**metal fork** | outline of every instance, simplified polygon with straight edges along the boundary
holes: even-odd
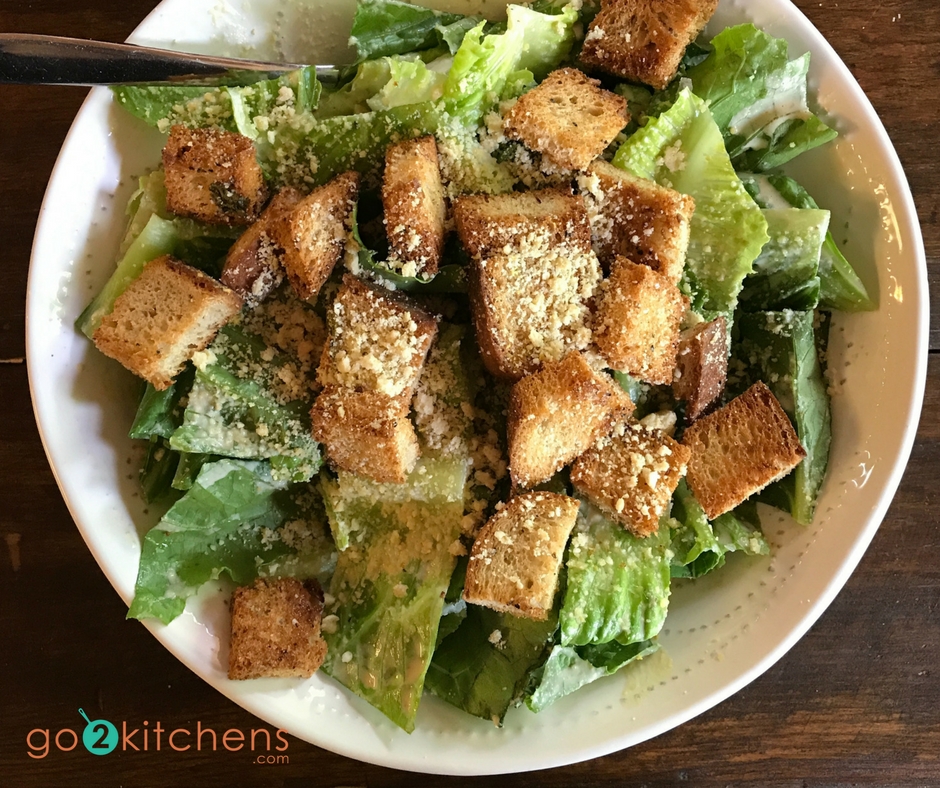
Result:
[[[302,67],[296,64],[283,64],[183,53],[128,44],[119,44],[72,38],[25,34],[0,34],[0,83],[15,84],[100,85],[147,85],[208,86],[242,85],[275,78]],[[315,65],[317,80],[326,85],[337,84],[340,69],[332,65]]]

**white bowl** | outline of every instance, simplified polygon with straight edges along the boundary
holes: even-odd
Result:
[[[813,52],[812,83],[817,103],[842,134],[837,142],[800,158],[791,170],[833,215],[832,225],[841,244],[881,303],[878,312],[836,317],[829,364],[835,371],[833,461],[814,525],[804,529],[780,516],[764,527],[773,546],[773,558],[732,560],[724,571],[676,589],[658,657],[576,693],[537,716],[521,708],[510,713],[501,731],[427,696],[410,737],[326,677],[236,683],[226,679],[227,617],[222,584],[209,584],[172,625],[146,624],[161,643],[210,684],[264,720],[330,751],[390,767],[435,773],[478,774],[532,770],[589,759],[639,743],[680,724],[736,692],[778,660],[812,625],[843,586],[875,533],[896,490],[912,446],[924,389],[928,322],[926,271],[923,245],[908,185],[884,128],[848,70],[820,34],[788,0],[736,4],[723,0],[711,30],[748,19],[790,42],[792,56]],[[126,603],[132,599],[142,535],[160,515],[143,505],[136,490],[137,450],[125,436],[136,406],[137,381],[99,353],[73,329],[73,322],[111,270],[136,174],[158,163],[162,137],[114,106],[106,89],[93,90],[73,124],[50,181],[36,233],[30,272],[27,312],[28,361],[35,412],[47,453],[68,507],[98,563]],[[134,41],[191,50],[342,61],[353,8],[350,0],[316,0],[307,4],[274,0],[165,0],[134,33]]]

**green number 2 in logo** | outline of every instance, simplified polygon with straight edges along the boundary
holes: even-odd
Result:
[[[86,749],[94,755],[103,755],[111,753],[116,748],[118,741],[118,732],[116,728],[111,722],[102,719],[90,721],[83,709],[79,709],[79,713],[87,723],[82,735],[82,740]]]

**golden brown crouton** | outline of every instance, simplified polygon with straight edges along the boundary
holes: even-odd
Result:
[[[602,160],[597,160],[577,180],[586,203],[591,224],[594,249],[603,265],[609,266],[615,257],[623,256],[635,263],[647,265],[677,283],[682,276],[690,234],[690,225],[695,206],[693,198],[647,180],[638,178]]]
[[[238,587],[233,594],[231,608],[231,636],[228,677],[234,681],[270,677],[309,677],[321,666],[327,651],[327,645],[321,635],[323,593],[315,580],[304,583],[292,578],[283,577],[274,579],[256,579],[252,586]]]
[[[707,517],[713,519],[730,510],[769,484],[784,476],[799,464],[806,454],[788,417],[770,390],[760,381],[725,406],[687,427],[682,442],[691,449],[687,480],[694,495],[703,508]]]
[[[577,517],[580,502],[566,496],[548,492],[531,492],[514,497],[490,518],[477,535],[470,554],[463,597],[466,602],[484,606],[514,615],[544,621],[553,605],[564,550]]]
[[[723,316],[712,321],[699,324],[683,332],[680,337],[676,368],[672,387],[676,399],[686,401],[685,418],[690,422],[697,420],[718,400],[725,386],[729,353],[727,325]]]
[[[389,265],[407,276],[433,276],[438,270],[445,237],[446,204],[438,160],[437,144],[433,135],[390,145],[387,150],[382,192],[385,228],[389,244]]]
[[[379,393],[392,397],[406,395],[409,402],[419,378],[429,349],[437,333],[437,319],[419,307],[407,297],[346,274],[340,290],[327,312],[329,339],[322,356],[318,374],[321,384]]]
[[[116,300],[112,312],[104,318],[93,336],[94,343],[102,353],[116,360],[159,390],[167,389],[188,360],[212,341],[219,329],[239,313],[243,301],[237,294],[207,275],[169,256],[163,256],[148,263],[140,274]]]
[[[419,458],[419,445],[409,414],[411,397],[408,393],[392,397],[378,392],[362,391],[340,386],[327,386],[320,393],[311,410],[311,419],[314,438],[325,445],[328,459],[333,467],[365,476],[378,482],[403,484]]]
[[[580,57],[584,63],[625,79],[646,84],[660,90],[666,88],[676,74],[686,47],[697,37],[717,8],[718,0],[602,0],[601,9],[589,26]]]
[[[604,373],[594,370],[580,353],[571,353],[560,362],[545,364],[541,370],[526,377],[514,385],[511,393],[508,418],[508,434],[510,469],[513,486],[526,489],[547,480],[594,444],[600,436],[608,431],[616,417],[632,414],[634,407],[629,398],[615,382]]]
[[[309,300],[316,296],[344,252],[348,229],[358,196],[359,174],[354,172],[345,172],[323,186],[317,188],[293,207],[288,215],[273,225],[273,239],[283,251],[283,265],[292,286],[301,298]]]
[[[278,192],[271,200],[259,219],[246,230],[234,243],[226,257],[220,281],[242,296],[247,307],[252,308],[256,306],[279,285],[283,278],[283,269],[281,263],[282,251],[274,239],[274,228],[277,223],[284,221],[292,208],[302,199],[303,195],[295,189],[288,187]]]
[[[504,132],[508,138],[521,140],[529,149],[539,152],[555,166],[570,170],[583,170],[608,146],[629,121],[626,101],[623,97],[600,88],[600,81],[589,78],[577,69],[563,68],[552,72],[542,83],[519,98],[504,119]]]
[[[163,150],[163,163],[165,171],[166,203],[168,211],[214,224],[249,225],[258,218],[268,195],[262,171],[257,161],[255,147],[251,139],[240,134],[212,129],[189,129],[183,126],[174,126]]]
[[[600,266],[593,251],[586,252],[552,244],[548,237],[534,234],[510,254],[499,254],[473,263],[470,279],[470,291],[472,315],[483,362],[490,373],[502,379],[517,380],[537,370],[543,362],[560,360],[571,351],[585,350],[590,345],[592,320],[590,305],[601,281]]]
[[[661,519],[681,478],[685,476],[690,450],[658,430],[652,430],[633,420],[621,419],[610,433],[575,461],[571,470],[571,480],[575,487],[614,519],[638,536],[645,537],[657,531]]]
[[[642,380],[655,384],[668,384],[672,382],[675,367],[681,321],[688,307],[688,300],[673,282],[649,267],[632,263],[624,258],[618,258],[613,262],[610,277],[601,284],[594,324],[594,340],[600,352],[613,369],[626,372]]]
[[[461,242],[471,256],[484,259],[495,254],[508,254],[518,246],[518,241],[536,233],[544,235],[551,246],[565,245],[570,248],[587,252],[591,247],[591,230],[584,202],[567,188],[551,188],[542,190],[494,195],[478,194],[459,197],[454,204],[454,217]]]

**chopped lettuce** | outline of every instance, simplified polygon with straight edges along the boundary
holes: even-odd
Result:
[[[167,624],[183,612],[186,599],[194,594],[203,583],[226,574],[237,584],[246,584],[296,551],[297,544],[320,557],[307,562],[321,568],[321,580],[328,576],[330,550],[322,538],[323,520],[303,507],[304,500],[282,482],[273,480],[268,463],[224,459],[203,466],[193,486],[144,537],[134,600],[128,613],[128,618],[157,618]],[[301,529],[310,532],[302,543],[296,536]]]
[[[397,0],[361,0],[357,3],[350,41],[357,51],[357,63],[377,58],[445,47],[453,54],[459,46],[466,32],[481,22],[481,17],[441,12]]]
[[[198,366],[181,427],[171,435],[170,444],[175,450],[188,453],[211,454],[248,459],[271,459],[273,476],[299,482],[310,479],[319,469],[321,462],[319,447],[310,434],[309,410],[312,394],[302,380],[296,385],[299,369],[295,359],[268,346],[261,337],[233,324],[222,329]]]
[[[788,511],[797,522],[808,524],[812,522],[818,495],[826,474],[831,438],[831,422],[829,396],[818,359],[813,312],[780,311],[738,315],[738,338],[732,347],[736,381],[729,380],[733,386],[742,389],[754,380],[763,380],[775,395],[795,426],[801,443],[808,454],[790,475],[766,488],[760,495],[761,500]]]
[[[360,532],[339,555],[330,590],[336,604],[326,611],[337,616],[337,624],[325,632],[328,648],[324,670],[349,689],[361,696],[405,730],[411,732],[437,637],[445,597],[455,565],[454,546],[460,534],[463,511],[463,493],[466,465],[460,462],[455,473],[445,474],[450,484],[440,497],[420,501],[424,493],[415,485],[401,485],[400,498],[408,488],[415,491],[414,499],[391,501],[368,497],[342,499],[342,508],[356,510]],[[327,512],[334,517],[337,503],[328,496]]]
[[[181,401],[188,393],[193,383],[195,368],[188,364],[185,369],[169,387],[161,391],[156,390],[151,384],[147,383],[128,437],[134,439],[148,440],[156,436],[169,439],[182,422],[183,407]]]
[[[702,508],[695,499],[684,480],[676,488],[673,500],[672,516],[677,524],[673,531],[672,548],[674,555],[671,571],[672,577],[697,578],[724,565],[726,554],[739,551],[749,555],[769,555],[769,545],[761,532],[752,503],[746,503],[734,510],[718,517],[712,522],[708,521]]]
[[[552,637],[557,627],[557,612],[553,611],[545,622],[515,616],[468,604],[465,618],[454,632],[443,640],[435,651],[427,677],[427,689],[451,704],[471,714],[500,724],[509,708],[523,697],[531,672],[543,662],[552,647]]]
[[[767,222],[770,239],[765,245],[754,264],[754,272],[746,278],[739,299],[740,308],[746,311],[760,311],[792,309],[805,311],[815,309],[820,298],[820,280],[818,273],[821,249],[829,226],[830,213],[822,210],[789,208],[764,210],[763,215]]]
[[[615,673],[630,663],[653,653],[659,649],[659,645],[652,640],[624,645],[614,641],[606,644],[574,647],[566,646],[555,646],[540,670],[531,678],[526,697],[526,705],[534,712],[541,711],[561,698],[592,682]]]
[[[692,299],[692,308],[706,318],[729,314],[734,310],[743,281],[768,238],[766,221],[737,176],[725,151],[720,131],[704,102],[688,90],[682,90],[672,107],[657,118],[652,119],[625,142],[616,153],[613,164],[637,176],[654,180],[693,197],[697,205],[691,223],[691,233],[683,286]]]
[[[819,308],[846,311],[869,311],[877,307],[852,266],[842,253],[831,232],[827,231],[820,255],[818,275],[820,280]],[[818,204],[798,182],[782,174],[774,173],[767,175],[742,174],[742,179],[749,191],[762,207],[773,208],[790,206],[801,209],[818,209]]]
[[[139,479],[143,498],[148,504],[162,499],[173,491],[172,484],[176,473],[180,455],[171,450],[166,440],[156,435],[149,440],[148,450],[139,472]]]
[[[615,640],[624,645],[649,640],[660,632],[667,612],[670,588],[671,530],[668,519],[664,519],[656,533],[646,538],[639,538],[608,518],[588,500],[581,503],[578,518],[568,550],[567,565],[567,585],[560,614],[560,643],[566,647],[608,643]]]
[[[778,167],[800,154],[832,140],[838,135],[809,110],[807,102],[807,76],[810,58],[809,53],[791,62],[788,57],[788,46],[785,40],[771,37],[750,23],[725,29],[712,40],[713,52],[699,64],[689,69],[685,75],[692,83],[692,91],[705,101],[723,135],[729,153],[737,169],[763,171]]]

